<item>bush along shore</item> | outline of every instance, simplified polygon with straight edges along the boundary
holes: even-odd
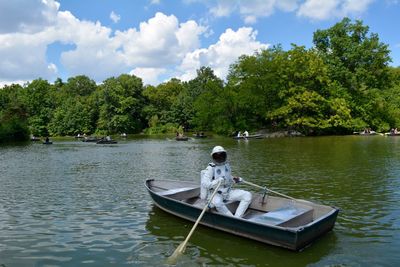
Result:
[[[0,142],[29,139],[30,134],[37,136],[73,136],[78,134],[97,135],[129,134],[144,132],[148,134],[171,133],[190,131],[208,131],[227,136],[238,129],[246,129],[253,133],[260,129],[273,129],[264,136],[335,135],[349,134],[368,128],[380,133],[400,126],[400,68],[390,67],[390,52],[387,45],[380,41],[378,35],[369,32],[369,27],[360,22],[346,18],[329,28],[315,31],[313,38],[313,48],[294,45],[287,52],[278,45],[247,56],[240,56],[231,67],[226,80],[219,79],[210,67],[204,66],[199,69],[194,79],[185,82],[175,78],[156,86],[144,85],[139,77],[126,74],[106,79],[100,85],[83,74],[64,81],[59,78],[52,84],[42,79],[36,79],[24,85],[12,84],[0,88]]]

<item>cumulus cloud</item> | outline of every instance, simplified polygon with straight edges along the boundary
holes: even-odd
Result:
[[[86,75],[99,82],[109,77],[125,73],[135,68],[138,73],[145,74],[150,77],[149,71],[143,72],[147,68],[160,69],[160,66],[169,66],[173,64],[178,64],[185,57],[186,53],[198,48],[200,44],[199,37],[206,29],[191,20],[180,23],[175,16],[158,13],[146,22],[141,23],[139,29],[131,28],[125,31],[113,31],[99,22],[83,21],[78,19],[68,11],[59,11],[57,2],[53,0],[42,0],[47,6],[38,11],[39,14],[47,14],[47,19],[43,18],[42,23],[36,23],[42,27],[35,27],[35,31],[19,27],[15,28],[22,23],[15,23],[8,28],[4,26],[2,31],[8,33],[0,33],[0,74],[0,80],[6,81],[21,80],[31,80],[40,77],[50,80],[58,76],[58,69],[54,62],[48,62],[47,55],[47,47],[54,43],[69,44],[71,48],[67,51],[60,52],[60,61],[69,76]],[[161,75],[162,72],[152,71]]]
[[[309,18],[315,20],[325,20],[339,17],[350,16],[356,16],[366,11],[368,7],[374,0],[291,0],[230,0],[202,1],[198,0],[196,1],[204,3],[209,6],[211,14],[216,17],[226,17],[231,15],[234,13],[238,13],[246,24],[255,24],[259,18],[271,16],[277,11],[290,12],[296,12],[298,16]],[[397,0],[388,0],[391,1],[399,1]],[[192,2],[197,0],[192,0]]]
[[[118,23],[121,17],[113,11],[110,13],[110,18],[114,23]]]
[[[217,17],[226,17],[230,15],[234,12],[237,7],[237,3],[234,2],[236,1],[224,0],[220,0],[218,1],[217,1],[216,5],[211,7],[210,9],[210,13]]]
[[[47,28],[57,21],[57,17],[58,3],[51,1],[38,1],[22,0],[13,5],[14,1],[0,1],[0,23],[1,27],[0,36],[0,79],[4,81],[25,80],[25,81],[40,77],[47,78],[54,76],[57,71],[55,64],[46,60],[46,52],[47,44],[51,43],[54,38],[53,32]],[[4,23],[4,19],[8,18],[8,12],[16,12],[10,21]],[[25,8],[18,8],[22,1]]]
[[[207,34],[208,29],[192,20],[180,21],[173,15],[166,15],[162,13],[157,13],[151,18],[143,22],[136,28],[129,28],[124,31],[114,31],[98,22],[80,20],[68,11],[60,11],[58,2],[54,0],[35,0],[35,5],[30,5],[31,0],[21,0],[17,1],[0,1],[0,12],[4,12],[2,8],[15,11],[15,19],[6,24],[0,24],[0,78],[1,82],[29,81],[40,77],[49,80],[53,80],[59,76],[58,69],[63,69],[69,77],[80,75],[85,75],[99,82],[107,78],[125,73],[135,74],[143,79],[145,83],[156,84],[160,78],[169,75],[187,80],[194,77],[196,70],[202,66],[211,66],[219,77],[225,78],[231,64],[242,54],[252,54],[257,50],[268,47],[256,40],[257,32],[251,28],[241,28],[236,31],[228,29],[220,36],[218,42],[210,45],[206,48],[201,48],[200,37]],[[48,47],[55,43],[62,44],[65,50],[60,52],[57,62],[50,62],[48,55]],[[20,8],[20,1],[24,1],[34,14],[22,18],[26,11]],[[0,15],[0,23],[4,19]]]
[[[267,17],[273,14],[277,10],[288,12],[293,11],[297,9],[299,0],[237,0],[218,0],[215,4],[212,2],[208,2],[210,6],[210,13],[216,17],[226,17],[230,15],[235,12],[239,13],[245,23],[250,24],[254,24],[258,18],[263,17]]]
[[[164,68],[141,68],[139,67],[134,69],[129,73],[141,78],[144,84],[147,84],[156,85],[160,82],[159,80],[159,76],[167,72],[168,71]]]
[[[129,65],[139,65],[143,67],[157,67],[161,65],[168,65],[177,63],[184,57],[186,53],[199,46],[199,37],[205,30],[204,26],[199,26],[195,21],[189,21],[179,24],[178,19],[172,15],[168,16],[162,13],[157,13],[154,17],[150,19],[146,22],[142,22],[138,30],[133,28],[123,32],[117,31],[115,39],[120,42]]]
[[[368,7],[374,0],[327,0],[323,1],[315,0],[306,0],[300,7],[297,12],[297,16],[306,17],[315,20],[325,20],[334,18],[338,18],[348,16],[356,16],[366,11]]]
[[[59,3],[52,0],[26,0],[10,1],[2,0],[0,3],[0,34],[16,32],[25,33],[32,33],[41,31],[46,27],[53,24],[56,19]]]
[[[237,60],[240,56],[245,54],[250,55],[259,50],[268,48],[268,44],[263,44],[256,40],[257,33],[258,32],[249,27],[243,27],[235,31],[229,28],[222,34],[216,44],[211,45],[207,48],[198,49],[186,55],[180,66],[181,75],[179,78],[183,80],[189,80],[195,77],[196,73],[196,70],[203,66],[208,66],[212,68],[217,76],[223,79],[227,76],[229,70],[229,66]]]

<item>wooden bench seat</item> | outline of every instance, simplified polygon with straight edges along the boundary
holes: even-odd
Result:
[[[171,198],[178,200],[185,200],[193,198],[199,196],[200,190],[200,188],[198,187],[184,187],[186,188],[182,188],[172,189],[160,192],[159,195],[165,196]]]
[[[247,218],[248,220],[259,223],[279,226],[288,227],[295,227],[301,225],[307,224],[313,220],[313,209],[310,207],[301,206],[303,207],[295,206],[285,206],[269,212],[259,214],[255,214]]]
[[[162,191],[157,194],[164,196],[172,195],[177,193],[180,192],[187,191],[194,188],[190,187],[185,187],[183,188],[176,188],[163,191]]]

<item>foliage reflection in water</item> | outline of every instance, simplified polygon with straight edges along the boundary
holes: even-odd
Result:
[[[55,141],[51,147],[38,144],[0,147],[0,263],[6,266],[33,265],[76,266],[84,264],[88,266],[130,265],[137,266],[162,265],[166,259],[183,240],[190,230],[192,223],[174,217],[154,207],[144,187],[144,179],[154,177],[164,179],[199,180],[199,171],[208,164],[210,151],[214,145],[222,145],[227,149],[234,173],[250,181],[297,198],[306,199],[328,205],[336,206],[341,209],[334,231],[329,233],[301,252],[293,252],[270,246],[203,227],[197,227],[178,266],[193,265],[273,266],[370,265],[391,266],[400,261],[397,250],[400,245],[400,211],[398,207],[400,179],[400,139],[380,136],[368,137],[352,136],[346,137],[295,138],[252,140],[248,141],[217,138],[176,142],[172,139],[132,139],[122,140],[116,145],[100,145],[71,141]]]

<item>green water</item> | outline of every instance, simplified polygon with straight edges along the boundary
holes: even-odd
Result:
[[[226,138],[192,139],[186,142],[177,142],[173,139],[135,138],[119,141],[118,145],[100,145],[69,140],[55,140],[53,145],[32,144],[0,146],[0,266],[161,266],[188,234],[193,224],[167,214],[154,206],[144,187],[144,179],[149,178],[188,180],[199,180],[199,171],[206,166],[210,159],[209,153],[214,145],[223,145],[228,151],[228,156],[234,173],[254,183],[267,186],[276,191],[295,197],[337,207],[341,210],[334,230],[321,238],[301,252],[294,252],[249,240],[199,226],[190,240],[185,253],[180,259],[178,266],[394,266],[400,262],[400,163],[400,137],[364,136],[300,138],[285,138],[239,141]]]

